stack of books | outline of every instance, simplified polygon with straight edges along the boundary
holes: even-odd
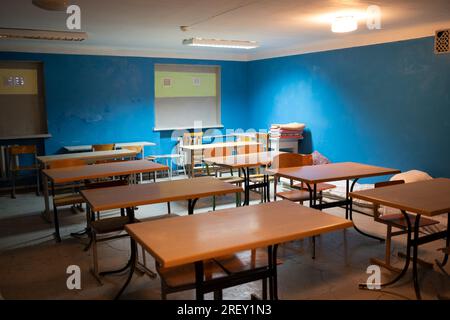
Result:
[[[272,124],[272,125],[270,129],[270,135],[272,138],[289,139],[303,139],[303,131],[306,125],[302,123],[298,123],[294,122],[295,123],[279,124]]]

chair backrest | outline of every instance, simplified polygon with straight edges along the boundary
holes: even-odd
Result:
[[[392,181],[386,181],[375,183],[374,187],[377,188],[387,187],[389,186],[403,184],[406,182],[403,180],[394,180]],[[373,212],[375,221],[377,221],[384,222],[379,219],[379,218],[381,214],[379,210],[380,206],[376,204],[374,204],[373,207]]]
[[[51,169],[63,168],[68,167],[72,167],[86,165],[86,163],[84,160],[78,159],[63,159],[59,160],[54,160],[48,163],[48,167]]]
[[[183,145],[200,145],[202,144],[203,136],[203,132],[195,132],[191,133],[184,133],[183,136]]]
[[[257,153],[262,152],[262,145],[260,144],[256,145],[249,145],[237,147],[237,154],[239,155],[244,154]]]
[[[37,151],[37,149],[35,145],[23,145],[19,146],[13,146],[9,147],[9,152],[11,156],[13,156],[25,154],[32,154],[36,155]]]
[[[272,161],[271,166],[271,168],[275,169],[278,168],[284,168],[304,166],[313,165],[313,158],[311,154],[304,154],[286,153],[282,153],[280,154],[275,156]]]
[[[110,151],[115,149],[115,144],[95,144],[93,145],[92,146],[92,150],[95,151]]]
[[[222,157],[231,156],[233,152],[233,148],[227,147],[225,147],[221,148],[205,149],[204,156],[205,158],[212,157]]]
[[[392,181],[386,181],[375,183],[375,188],[385,187],[394,185],[403,184],[406,182],[403,180],[394,180]]]

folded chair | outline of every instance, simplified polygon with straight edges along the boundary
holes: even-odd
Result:
[[[376,258],[371,258],[370,260],[372,264],[376,264],[394,272],[400,272],[401,270],[391,265],[390,256],[391,258],[391,241],[392,237],[407,233],[407,221],[402,213],[397,213],[381,214],[380,209],[378,205],[374,205],[374,221],[387,225],[385,257],[384,261]],[[419,228],[425,227],[437,224],[440,222],[424,217],[420,218]],[[404,183],[404,180],[393,180],[395,181],[380,182],[375,184],[375,188],[385,187]],[[415,223],[415,214],[408,214],[412,227]],[[425,261],[419,261],[423,264],[429,265]],[[401,231],[392,231],[393,228],[399,229]],[[403,255],[399,253],[399,257]]]
[[[34,171],[36,178],[36,195],[40,196],[39,195],[40,191],[40,181],[39,177],[40,173],[40,169],[37,160],[37,149],[35,145],[24,145],[20,146],[12,146],[8,148],[8,157],[9,169],[11,177],[12,186],[11,191],[11,198],[16,198],[16,182],[17,176],[20,171]],[[20,165],[20,156],[32,155],[33,159],[31,164],[27,165]]]

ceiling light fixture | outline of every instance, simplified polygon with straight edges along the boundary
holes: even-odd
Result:
[[[192,38],[183,40],[183,45],[193,46],[208,47],[226,48],[247,49],[251,49],[256,48],[259,46],[257,42],[253,41],[230,40],[209,39],[197,38]]]
[[[82,41],[87,39],[87,33],[83,32],[70,32],[56,31],[46,30],[24,29],[0,28],[0,39],[21,39],[44,40],[48,40],[71,41]]]
[[[339,33],[344,33],[353,31],[357,30],[358,24],[357,19],[353,16],[336,16],[333,21],[331,28],[332,32]]]
[[[45,10],[58,11],[64,11],[67,9],[69,0],[32,0],[33,5]]]

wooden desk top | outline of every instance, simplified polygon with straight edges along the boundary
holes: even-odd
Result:
[[[237,142],[232,142],[214,143],[195,145],[188,145],[182,146],[182,149],[189,150],[200,150],[218,148],[234,147],[247,146],[261,145],[261,143],[252,141],[239,141]]]
[[[204,162],[221,166],[233,168],[239,168],[248,167],[261,166],[270,164],[273,158],[277,155],[284,152],[272,151],[270,152],[265,152],[236,155],[221,157],[217,157],[207,158],[203,159]]]
[[[340,163],[333,163],[320,165],[275,169],[268,169],[267,172],[286,178],[305,182],[310,184],[334,181],[377,176],[395,174],[400,172],[400,170],[369,165],[350,162],[344,162]]]
[[[155,146],[156,144],[151,142],[145,141],[141,141],[137,142],[131,142],[119,143],[115,143],[115,147],[117,148],[121,148],[125,146]],[[92,147],[92,145],[78,145],[76,146],[64,146],[64,150],[65,149],[70,152],[74,152],[91,151]]]
[[[173,201],[186,200],[211,196],[241,192],[243,188],[219,180],[211,177],[202,177],[198,178],[175,180],[152,183],[122,186],[108,188],[85,190],[81,191],[81,193],[91,207],[93,211],[100,211],[114,209],[131,207]]]
[[[251,206],[240,207],[213,212],[153,221],[127,225],[126,229],[129,234],[165,267],[171,267],[217,257],[240,251],[264,247],[350,227],[353,225],[351,221],[312,209],[289,201],[284,200]]]
[[[137,152],[132,150],[124,149],[120,149],[118,150],[102,151],[88,152],[72,153],[62,154],[43,156],[38,156],[37,159],[40,162],[44,164],[55,160],[70,159],[80,159],[88,161],[103,160],[123,157],[127,157],[136,156]]]
[[[49,179],[55,183],[64,183],[84,180],[85,179],[90,179],[99,178],[132,174],[168,170],[168,166],[163,165],[146,160],[135,160],[131,161],[115,162],[99,164],[71,167],[52,169],[46,169],[42,171]]]
[[[354,192],[349,193],[351,198],[356,198],[377,204],[428,216],[433,216],[450,212],[450,179],[444,178],[438,178],[436,179],[402,184],[367,190]]]

